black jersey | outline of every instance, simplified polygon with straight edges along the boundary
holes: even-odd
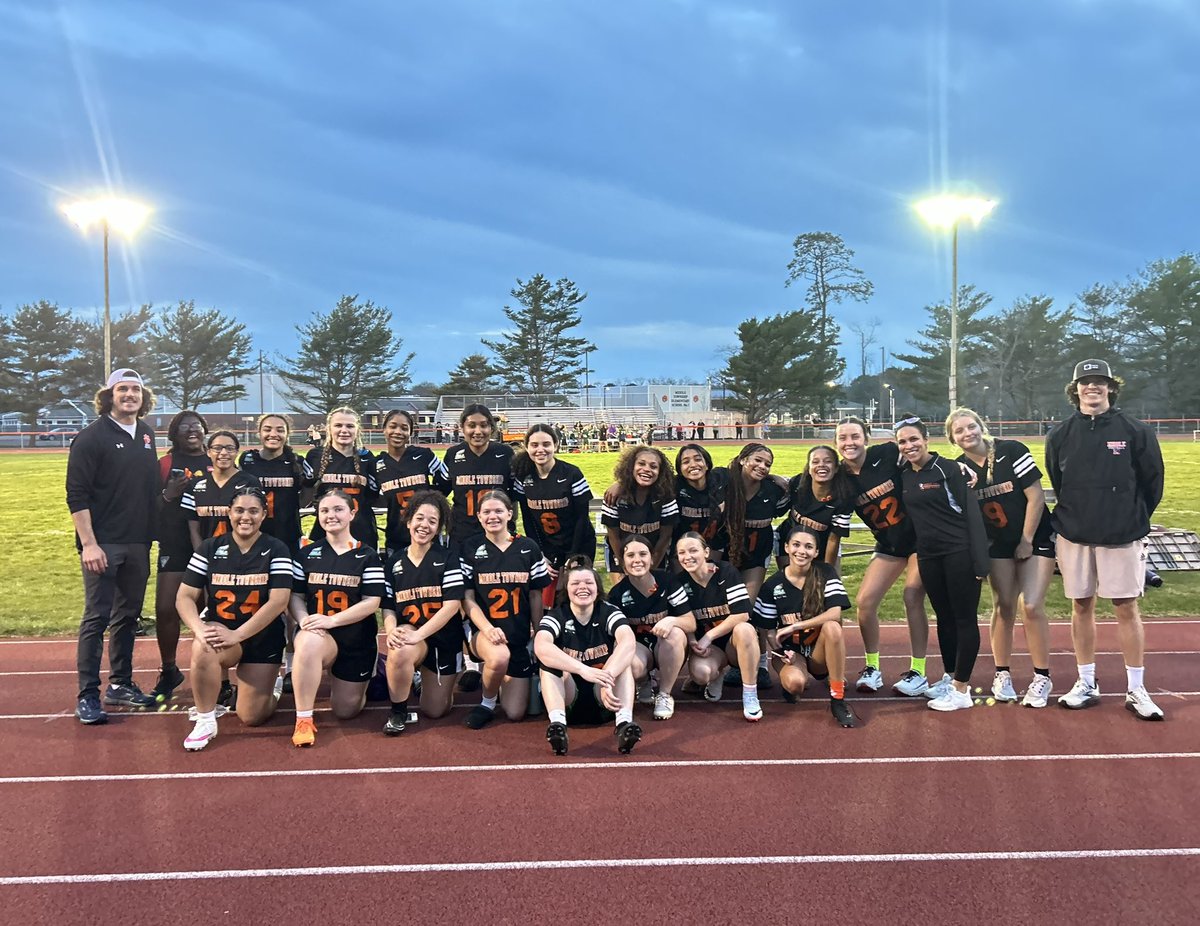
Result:
[[[804,527],[815,534],[818,548],[817,559],[825,559],[830,536],[846,537],[850,536],[850,518],[855,506],[852,498],[839,502],[817,499],[812,492],[811,484],[801,485],[802,475],[796,475],[789,482],[789,493],[790,502],[787,519],[781,524],[779,531],[780,544],[779,555],[786,556],[783,545],[796,527]]]
[[[387,452],[378,454],[375,461],[375,471],[380,493],[386,505],[385,544],[388,550],[400,550],[412,541],[407,527],[403,522],[403,516],[413,495],[419,490],[431,487],[444,494],[450,491],[449,474],[444,463],[427,446],[407,446],[398,461]]]
[[[195,479],[185,491],[180,501],[180,506],[188,520],[198,522],[202,539],[221,536],[231,531],[228,516],[231,502],[239,490],[247,488],[262,489],[259,480],[254,476],[237,471],[222,485],[218,485],[212,474],[205,474]]]
[[[475,454],[464,441],[449,448],[444,455],[444,462],[449,474],[453,494],[450,536],[459,541],[483,533],[477,519],[480,496],[490,490],[501,490],[513,497],[511,463],[514,453],[512,448],[502,443],[490,442],[482,454]]]
[[[804,608],[805,585],[796,586],[781,570],[764,583],[754,605],[756,623],[772,629],[786,627],[815,617],[834,606],[846,610],[851,606],[842,581],[833,566],[814,560],[805,583],[815,581],[823,585],[823,600],[820,610],[808,614]],[[805,629],[784,638],[781,645],[784,649],[796,651],[807,657],[811,654],[820,633],[820,627]]]
[[[304,546],[294,561],[293,578],[293,592],[305,595],[308,614],[335,615],[359,603],[363,598],[378,597],[382,599],[387,595],[382,564],[376,551],[358,541],[352,541],[351,549],[339,554],[326,538]]]
[[[205,620],[225,622],[231,630],[246,623],[267,601],[273,589],[291,589],[293,568],[290,552],[284,543],[262,533],[249,550],[243,553],[229,534],[206,539],[192,555],[182,578],[182,583],[190,587],[204,589],[206,593]],[[276,620],[282,621],[282,614]]]
[[[438,613],[447,601],[462,601],[464,594],[463,576],[458,562],[441,544],[433,544],[418,565],[414,565],[408,554],[408,547],[395,551],[389,559],[385,572],[388,585],[388,592],[384,609],[394,614],[398,622],[420,627]],[[456,625],[461,639],[461,622],[451,619],[450,624]]]
[[[511,647],[529,643],[532,617],[529,606],[529,593],[547,587],[552,581],[542,554],[536,543],[526,537],[515,537],[503,551],[484,536],[480,536],[463,550],[461,564],[464,586],[475,593],[476,601],[489,621],[503,629]]]
[[[751,602],[739,571],[728,563],[716,563],[716,571],[709,579],[707,585],[702,586],[688,573],[684,572],[680,578],[688,598],[689,606],[696,620],[698,636],[704,634],[733,614],[750,614]]]
[[[174,501],[164,500],[159,513],[158,542],[161,555],[182,557],[183,561],[192,553],[192,547],[187,514],[181,506],[181,498]],[[191,481],[211,471],[211,461],[206,454],[191,455],[170,451],[159,460],[162,486],[166,486],[170,478],[170,469],[181,469],[186,479]]]
[[[262,526],[262,531],[283,540],[291,549],[298,550],[302,534],[300,511],[301,491],[313,482],[313,473],[308,461],[292,452],[286,451],[279,456],[271,459],[263,458],[260,450],[251,449],[242,453],[238,464],[240,469],[258,478],[266,494],[267,502],[267,517]]]
[[[789,499],[787,490],[774,479],[769,477],[761,482],[754,496],[746,500],[744,532],[741,549],[743,568],[762,566],[772,549],[774,519],[787,511]]]
[[[967,486],[966,478],[956,463],[947,461],[934,452],[927,463],[917,471],[907,464],[902,468],[901,477],[904,505],[915,530],[918,556],[922,558],[939,556],[962,551],[969,552],[975,565],[977,576],[987,576],[989,562],[988,545],[981,512]]]
[[[862,469],[857,475],[848,473],[855,486],[857,495],[853,508],[877,540],[877,551],[907,558],[915,549],[915,537],[903,505],[900,483],[900,459],[897,445],[893,441],[868,446]]]
[[[514,479],[513,490],[521,511],[525,534],[534,539],[548,559],[557,566],[561,566],[569,555],[579,553],[595,558],[594,532],[588,530],[589,506],[592,492],[586,478],[577,466],[558,459],[545,478],[541,478],[534,466],[525,479]],[[591,549],[587,548],[589,536]]]
[[[620,609],[608,601],[596,600],[590,619],[586,623],[577,618],[568,603],[546,612],[539,623],[538,630],[550,633],[556,646],[567,655],[591,667],[603,667],[615,648],[617,628],[629,625],[629,621]]]
[[[1042,475],[1027,447],[1019,441],[997,439],[994,443],[994,471],[989,472],[986,457],[983,465],[977,465],[964,453],[956,461],[967,464],[978,476],[973,493],[979,503],[988,537],[994,550],[1011,550],[1022,540],[1027,502],[1024,490],[1031,485],[1040,484]],[[1037,536],[1048,537],[1050,532],[1050,515],[1048,507],[1043,504],[1043,512],[1036,532]]]
[[[658,542],[664,530],[670,534],[679,518],[679,508],[674,498],[661,502],[655,502],[648,497],[646,501],[640,504],[630,499],[622,497],[614,507],[604,502],[602,510],[601,522],[606,527],[615,527],[620,535],[633,534],[643,536],[653,549]]]
[[[610,603],[620,608],[627,618],[631,627],[639,638],[647,639],[653,636],[652,630],[654,625],[667,616],[679,616],[690,611],[689,596],[676,577],[665,571],[652,571],[653,585],[649,594],[643,594],[627,576],[613,586],[606,598]]]
[[[367,450],[356,451],[355,455],[348,456],[325,445],[308,451],[307,461],[314,474],[316,502],[330,488],[340,488],[351,498],[354,513],[350,529],[352,536],[373,549],[378,548],[379,540],[374,507],[379,498],[379,487],[375,474],[375,457]],[[325,532],[316,519],[308,537],[315,541],[325,537]],[[322,471],[322,454],[328,455]]]
[[[729,471],[724,468],[716,468],[707,473],[705,489],[697,489],[680,476],[676,481],[676,501],[679,511],[679,519],[675,524],[673,537],[676,541],[686,532],[692,531],[701,535],[711,548],[723,550],[727,544],[727,538],[722,528],[722,519],[720,507],[724,500]]]

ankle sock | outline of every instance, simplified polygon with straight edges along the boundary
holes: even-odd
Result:
[[[1095,687],[1095,663],[1078,665],[1079,678],[1083,681],[1090,687]]]
[[[926,658],[924,657],[919,658],[915,657],[911,657],[910,662],[910,666],[911,670],[916,672],[925,677],[926,669]]]
[[[1134,667],[1126,666],[1127,680],[1127,690],[1132,691],[1138,688],[1144,687],[1144,667]]]
[[[844,699],[844,692],[845,684],[844,680],[838,681],[830,680],[829,685],[831,697],[834,699],[840,700]]]
[[[880,665],[880,656],[879,652],[867,652],[865,655],[865,664],[869,667],[879,669]]]
[[[394,716],[406,717],[408,710],[408,700],[407,698],[400,701],[391,701],[391,714]]]
[[[498,696],[494,696],[492,697],[483,697],[479,705],[489,710],[495,711],[497,704]]]

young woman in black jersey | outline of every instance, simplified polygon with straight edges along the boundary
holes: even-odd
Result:
[[[188,483],[211,470],[211,462],[205,451],[206,422],[198,412],[185,410],[176,414],[167,427],[170,448],[159,461],[163,503],[160,512],[158,536],[159,551],[156,584],[155,609],[156,640],[162,666],[155,686],[150,693],[160,702],[169,699],[185,679],[177,666],[176,655],[180,631],[180,620],[175,601],[184,572],[194,549],[187,518],[179,503]]]
[[[231,527],[228,517],[230,503],[235,493],[247,488],[263,489],[258,479],[241,471],[236,464],[240,443],[233,431],[219,430],[207,435],[207,448],[211,466],[210,471],[196,477],[185,491],[179,503],[187,518],[193,549],[198,548],[203,540],[227,533]]]
[[[608,572],[620,573],[624,536],[639,535],[646,537],[653,551],[653,568],[660,568],[666,559],[672,539],[674,525],[678,518],[678,506],[675,500],[674,480],[669,461],[659,449],[641,443],[624,451],[613,471],[617,489],[615,503],[604,502],[601,520],[606,529],[606,556]]]
[[[688,531],[693,531],[705,538],[715,559],[723,559],[728,538],[722,530],[721,505],[724,501],[729,471],[724,468],[714,468],[713,461],[707,449],[697,443],[687,443],[680,447],[675,459],[676,479],[676,502],[679,509],[679,519],[676,523],[672,543]]]
[[[1018,601],[1023,602],[1023,626],[1035,673],[1021,703],[1026,707],[1045,708],[1052,690],[1049,665],[1049,628],[1044,599],[1056,565],[1050,517],[1041,483],[1041,473],[1027,447],[1019,441],[991,438],[978,414],[967,407],[957,409],[946,419],[946,437],[964,452],[957,460],[971,467],[978,476],[973,492],[979,503],[990,545],[990,582],[994,601],[990,637],[996,669],[991,692],[998,701],[1011,702],[1017,699],[1010,672],[1013,634]]]
[[[278,674],[284,646],[283,612],[287,605],[292,583],[292,560],[285,544],[260,532],[266,513],[265,497],[260,488],[240,489],[230,500],[228,517],[232,530],[204,541],[190,559],[178,593],[176,605],[181,618],[194,636],[191,652],[191,683],[196,711],[195,727],[183,743],[188,751],[202,750],[217,734],[216,708],[223,670],[238,667],[237,715],[247,725],[260,725],[270,718],[275,708],[274,681]]]
[[[784,546],[788,558],[785,566],[764,584],[754,604],[754,621],[769,630],[782,690],[788,700],[794,700],[804,691],[810,676],[828,677],[831,697],[830,708],[835,719],[843,728],[856,726],[856,718],[844,698],[846,657],[841,614],[851,605],[836,569],[820,558],[822,534],[807,524],[798,524],[789,534]]]
[[[514,537],[509,530],[514,505],[507,495],[494,489],[478,497],[478,520],[483,532],[461,547],[461,563],[465,589],[464,608],[474,628],[470,644],[482,664],[482,703],[471,711],[466,721],[468,728],[479,729],[493,721],[498,701],[511,721],[523,720],[529,706],[529,685],[534,671],[530,651],[532,632],[543,612],[542,589],[551,582],[544,558],[536,543],[527,537]]]
[[[671,694],[689,652],[689,636],[694,638],[696,627],[686,592],[675,576],[665,570],[652,570],[652,549],[644,536],[630,535],[624,538],[622,558],[623,576],[608,593],[608,601],[626,614],[637,641],[632,668],[640,702],[643,690],[650,690],[654,720],[668,720],[674,715],[674,700]],[[650,688],[650,671],[657,668],[658,690],[655,694]]]
[[[760,655],[758,635],[750,621],[751,601],[739,571],[727,562],[714,563],[709,560],[709,548],[700,535],[688,532],[676,543],[676,554],[684,572],[681,577],[699,637],[691,643],[688,669],[692,682],[703,687],[706,700],[719,701],[722,695],[725,665],[737,663],[744,679],[755,677]],[[742,699],[744,719],[754,722],[763,717],[756,686],[743,683]]]
[[[831,447],[819,445],[809,450],[803,472],[793,477],[788,484],[789,507],[787,519],[777,529],[779,555],[777,563],[779,569],[784,569],[790,561],[786,548],[787,538],[794,529],[802,526],[808,529],[817,541],[817,556],[819,560],[836,567],[839,557],[841,540],[850,534],[850,517],[854,507],[855,491],[850,478],[840,467],[836,451]]]
[[[351,526],[351,536],[373,549],[379,548],[379,539],[374,507],[379,498],[379,488],[375,473],[375,456],[363,446],[360,417],[353,409],[341,407],[331,411],[326,418],[326,438],[322,445],[309,451],[307,461],[314,474],[314,495],[317,500],[330,488],[340,488],[351,498],[354,508],[354,516]],[[320,523],[315,522],[308,536],[315,541],[324,536]]]
[[[884,683],[879,656],[879,607],[886,593],[901,576],[905,576],[903,596],[911,649],[910,667],[892,687],[897,694],[913,697],[924,694],[929,688],[926,676],[926,655],[928,644],[928,620],[925,609],[925,592],[918,569],[912,525],[904,511],[899,482],[900,456],[896,444],[890,441],[870,446],[867,425],[860,418],[848,417],[838,423],[835,434],[835,446],[842,460],[842,469],[850,476],[856,492],[854,507],[861,520],[871,531],[876,541],[875,550],[867,566],[857,593],[855,607],[867,661],[856,682],[857,691],[878,691]]]
[[[238,464],[242,471],[258,478],[267,496],[267,518],[263,526],[263,532],[283,540],[294,553],[299,550],[302,533],[300,513],[306,491],[313,481],[314,474],[306,459],[298,455],[289,443],[292,426],[289,416],[277,413],[268,413],[260,416],[256,425],[260,447],[248,449],[241,454]]]
[[[636,643],[627,618],[617,606],[601,598],[603,587],[589,557],[571,556],[564,565],[565,599],[540,619],[534,643],[540,670],[541,689],[549,720],[546,736],[555,755],[565,755],[568,750],[567,721],[584,724],[605,722],[608,711],[615,714],[617,747],[620,753],[629,754],[643,733],[633,719],[634,683],[631,668]]]
[[[497,423],[492,411],[483,404],[470,404],[463,409],[459,421],[464,439],[448,448],[444,456],[453,494],[452,516],[449,533],[453,545],[460,545],[481,532],[478,517],[480,500],[488,491],[499,490],[511,497],[512,489],[511,463],[513,456],[512,448],[493,439],[496,433]]]
[[[387,652],[387,680],[392,710],[382,732],[395,737],[404,733],[414,673],[421,668],[420,709],[429,718],[439,718],[452,708],[455,680],[462,667],[463,627],[461,617],[464,588],[459,562],[440,541],[441,531],[450,518],[450,506],[444,496],[434,490],[421,490],[411,498],[404,514],[410,544],[392,552],[385,570],[389,592],[383,607]]]
[[[385,451],[376,457],[376,476],[381,495],[386,504],[385,546],[389,554],[402,549],[410,543],[404,515],[410,501],[416,493],[432,487],[445,494],[450,491],[450,478],[444,463],[429,447],[411,443],[417,432],[417,424],[413,415],[406,410],[393,409],[384,416],[383,431],[386,444]]]
[[[291,607],[299,628],[294,641],[293,683],[297,718],[292,740],[297,747],[313,746],[317,729],[312,717],[316,697],[324,672],[328,669],[331,677],[330,706],[337,719],[348,719],[358,715],[365,705],[367,687],[374,670],[378,653],[376,613],[386,593],[383,568],[376,551],[350,536],[350,527],[353,517],[353,500],[342,489],[329,489],[317,503],[317,518],[326,536],[303,548],[294,561]]]
[[[915,531],[918,563],[922,580],[936,615],[938,641],[944,667],[944,678],[928,691],[930,709],[947,712],[971,707],[970,679],[980,644],[977,615],[982,581],[989,573],[988,543],[980,509],[957,463],[945,460],[928,449],[928,428],[920,418],[910,415],[897,423],[896,442],[906,462],[900,473],[904,505]]]
[[[579,467],[555,457],[558,446],[557,434],[550,425],[539,423],[531,426],[524,437],[524,449],[514,456],[511,465],[515,497],[521,509],[524,533],[537,543],[547,560],[552,581],[556,583],[563,564],[572,555],[586,556],[590,561],[596,554],[596,533],[589,514],[589,504],[593,492]],[[546,607],[554,605],[552,584],[545,591]]]

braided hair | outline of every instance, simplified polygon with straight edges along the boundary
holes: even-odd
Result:
[[[960,417],[968,417],[973,419],[979,426],[986,449],[986,464],[987,479],[984,485],[990,485],[994,478],[996,452],[995,447],[995,440],[990,433],[986,425],[978,413],[967,407],[958,407],[949,414],[945,422],[945,435],[952,445],[958,446],[952,435],[953,422]]]
[[[322,445],[320,461],[316,478],[316,482],[319,492],[322,479],[332,458],[333,448],[333,437],[332,420],[335,415],[342,414],[351,416],[355,419],[356,431],[354,450],[352,457],[356,475],[361,475],[361,455],[360,451],[364,449],[360,415],[354,410],[348,407],[343,406],[331,410],[326,417],[326,438]]]

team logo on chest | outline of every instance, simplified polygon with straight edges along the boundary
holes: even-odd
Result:
[[[1118,456],[1127,448],[1127,441],[1109,441],[1105,444],[1114,456]]]

